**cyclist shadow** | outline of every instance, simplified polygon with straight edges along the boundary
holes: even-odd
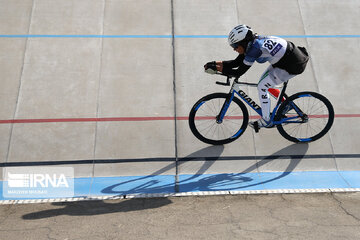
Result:
[[[180,178],[178,182],[179,190],[183,192],[188,191],[225,191],[238,190],[244,188],[254,187],[274,181],[287,176],[293,171],[305,155],[308,149],[308,144],[293,144],[278,151],[271,155],[265,157],[258,162],[250,166],[245,170],[240,173],[231,173],[223,174],[203,175],[220,157],[224,149],[224,146],[213,146],[205,148],[193,153],[182,159],[178,162],[178,166],[190,161],[205,161],[196,173],[191,175],[182,175],[185,177]],[[62,208],[51,209],[27,214],[21,217],[26,220],[33,220],[59,216],[61,215],[78,216],[84,216],[105,214],[119,212],[123,212],[140,211],[140,210],[157,208],[168,205],[172,203],[171,199],[167,198],[154,198],[150,199],[137,199],[121,200],[120,202],[110,203],[102,201],[52,203],[53,206],[66,206]],[[174,193],[174,183],[169,183],[157,186],[158,182],[150,179],[154,175],[159,175],[175,167],[175,163],[172,163],[167,166],[155,172],[150,176],[142,177],[126,181],[104,188],[101,193],[116,195],[143,193]],[[288,159],[290,155],[291,160],[285,171],[273,178],[257,182],[247,174],[275,160],[284,158]],[[136,185],[138,186],[125,190],[121,190],[123,186],[129,185]],[[212,157],[201,157],[207,155]],[[296,155],[292,155],[295,151]]]
[[[309,146],[309,145],[305,143],[303,144],[293,144],[282,149],[268,156],[264,157],[257,162],[241,172],[242,173],[233,173],[215,174],[208,176],[198,176],[194,175],[191,179],[183,179],[180,183],[180,191],[188,192],[195,191],[235,191],[249,188],[253,190],[257,190],[262,189],[262,185],[281,179],[291,174],[305,156]],[[284,159],[286,160],[290,158],[290,163],[286,166],[282,166],[286,170],[274,172],[269,176],[262,175],[260,178],[258,172],[260,168],[274,161]],[[193,181],[188,182],[189,180]]]
[[[151,178],[155,175],[159,175],[175,167],[175,162],[155,172],[149,176],[139,177],[104,188],[101,192],[106,194],[119,195],[153,193],[173,193],[175,188],[176,192],[209,191],[224,191],[239,190],[250,187],[253,188],[259,186],[278,180],[287,176],[293,171],[303,158],[307,151],[309,146],[306,144],[293,144],[282,149],[268,156],[264,157],[240,173],[228,173],[203,175],[215,162],[219,160],[224,148],[223,146],[213,146],[202,149],[178,160],[178,167],[187,162],[199,161],[204,163],[195,174],[179,175],[177,183],[162,183],[158,180]],[[257,173],[258,169],[276,160],[285,159],[290,159],[290,161],[283,172],[279,172],[278,175],[272,175],[270,178],[259,181],[259,177],[253,178]],[[127,186],[135,186],[130,188]],[[242,161],[240,160],[232,160],[235,161]]]

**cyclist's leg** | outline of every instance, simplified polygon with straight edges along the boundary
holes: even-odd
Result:
[[[271,103],[268,91],[269,88],[272,88],[285,82],[295,76],[290,74],[286,71],[282,69],[278,68],[274,68],[270,65],[264,73],[260,79],[259,83],[258,84],[258,92],[262,110],[262,118],[267,122],[271,121],[270,120],[270,113]]]
[[[266,70],[261,77],[257,87],[258,90],[259,98],[262,110],[262,118],[267,122],[271,121],[270,120],[270,111],[271,103],[268,91],[268,89],[274,87],[276,84],[273,80],[271,76],[271,72],[275,69],[271,66],[269,66]]]

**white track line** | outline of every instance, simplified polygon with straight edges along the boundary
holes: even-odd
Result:
[[[177,197],[200,196],[230,195],[242,195],[277,194],[306,193],[341,193],[360,192],[360,188],[326,188],[324,189],[285,189],[263,190],[255,190],[233,191],[210,191],[192,192],[170,193],[141,194],[118,195],[108,196],[100,196],[82,197],[66,198],[44,199],[33,199],[11,200],[0,200],[0,205],[13,204],[20,204],[41,203],[64,202],[90,201],[113,200],[122,199],[145,198],[156,198]]]

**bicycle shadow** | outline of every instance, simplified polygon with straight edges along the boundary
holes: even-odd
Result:
[[[204,161],[203,165],[195,174],[186,176],[178,182],[181,191],[217,191],[221,190],[226,191],[235,190],[244,188],[253,187],[271,182],[287,176],[292,172],[304,157],[308,149],[308,144],[293,144],[263,158],[240,173],[235,173],[217,174],[206,176],[200,179],[196,179],[205,173],[220,157],[224,149],[224,146],[213,146],[205,148],[191,154],[178,163],[180,165],[190,161]],[[58,216],[62,215],[77,216],[84,216],[106,214],[118,212],[127,212],[158,208],[168,205],[172,203],[171,199],[167,198],[153,198],[149,199],[138,199],[120,200],[120,202],[110,203],[103,201],[74,202],[52,203],[53,206],[66,206],[62,208],[51,209],[27,214],[21,217],[25,220],[33,220]],[[103,189],[101,192],[114,195],[121,194],[152,192],[167,192],[171,187],[173,193],[174,184],[165,184],[161,186],[152,186],[156,183],[150,181],[151,175],[139,178],[112,185]],[[254,179],[246,175],[275,160],[283,158],[288,159],[289,155],[291,159],[285,171],[280,173],[276,177],[258,182],[254,182]],[[145,180],[149,177],[149,182],[125,191],[117,190],[117,188],[127,184]],[[153,173],[158,175],[174,167],[176,163],[172,163],[167,166]],[[200,157],[205,155],[212,155],[212,157]],[[292,155],[295,151],[296,155]]]
[[[304,157],[309,147],[307,143],[301,144],[293,144],[282,149],[268,156],[264,157],[257,162],[241,172],[242,173],[235,173],[213,174],[206,177],[195,175],[190,178],[180,180],[180,190],[184,192],[203,191],[226,191],[239,190],[249,188],[255,188],[288,176],[294,170]],[[290,159],[290,161],[285,170],[279,173],[279,175],[267,179],[263,176],[264,180],[259,180],[259,178],[254,179],[252,176],[256,175],[259,168],[276,160],[285,159]],[[248,173],[256,172],[252,175]]]
[[[221,154],[224,150],[224,146],[213,146],[205,148],[193,153],[186,157],[179,159],[178,167],[187,162],[196,161],[203,161],[203,164],[199,170],[194,174],[180,175],[176,183],[175,189],[181,192],[204,191],[227,191],[236,190],[263,185],[283,178],[290,174],[304,157],[309,147],[306,143],[304,144],[293,144],[282,149],[270,155],[263,158],[240,173],[228,173],[203,175],[216,161],[220,159]],[[105,188],[100,192],[113,195],[121,195],[143,193],[172,193],[175,185],[171,183],[159,185],[159,181],[151,179],[151,175],[133,179],[112,185]],[[284,158],[288,160],[290,156],[290,161],[286,169],[277,176],[261,181],[252,177],[247,173],[255,172],[263,166],[273,161]],[[158,175],[172,167],[175,163],[173,163],[156,172],[152,175]],[[140,182],[136,186],[126,190],[122,190],[126,185],[135,183]],[[200,157],[205,155],[212,157]],[[145,182],[143,181],[149,178],[149,181]],[[242,160],[233,160],[237,162]]]

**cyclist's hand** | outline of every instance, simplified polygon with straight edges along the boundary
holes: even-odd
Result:
[[[204,65],[205,72],[211,74],[216,74],[217,72],[216,62],[214,61],[210,62],[209,62]]]

